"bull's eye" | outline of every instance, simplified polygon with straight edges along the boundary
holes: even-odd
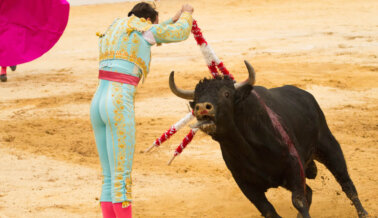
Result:
[[[212,105],[210,104],[206,104],[206,108],[207,110],[211,110],[212,109]]]
[[[199,110],[199,106],[198,105],[194,108],[198,111]]]
[[[228,98],[230,94],[227,90],[225,93],[224,91],[224,96]]]

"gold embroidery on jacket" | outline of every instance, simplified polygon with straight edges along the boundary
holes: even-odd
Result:
[[[120,59],[127,60],[134,63],[135,64],[142,70],[143,75],[146,75],[148,71],[147,72],[147,67],[145,62],[142,58],[138,57],[135,55],[127,53],[126,49],[122,51],[118,51],[116,52],[112,51],[108,51],[100,54],[100,61],[110,59]]]
[[[169,25],[156,25],[156,29],[157,37],[161,39],[169,39],[167,38],[180,40],[187,37],[190,33],[192,25],[192,18],[191,14],[185,12],[181,15],[180,19],[176,24],[177,31],[173,31],[173,28]],[[182,20],[184,20],[189,24],[188,28],[185,28],[183,22],[182,24]],[[178,31],[180,29],[183,31]]]
[[[129,18],[128,23],[127,25],[130,30],[133,31],[135,30],[140,32],[144,32],[148,30],[152,27],[152,23],[143,18],[138,18],[134,15]]]
[[[134,16],[130,16],[132,17],[122,19],[116,24],[111,26],[107,32],[106,36],[100,40],[100,53],[99,58],[100,62],[104,60],[111,59],[121,59],[129,61],[137,65],[141,70],[143,74],[144,78],[146,78],[149,69],[147,65],[143,59],[137,56],[140,44],[140,40],[136,33],[134,34],[132,40],[133,44],[129,53],[127,48],[130,34],[135,30],[141,32],[146,31],[152,27],[151,21],[147,21],[143,18],[140,19]],[[104,43],[106,49],[104,49]],[[120,38],[116,36],[121,36]]]

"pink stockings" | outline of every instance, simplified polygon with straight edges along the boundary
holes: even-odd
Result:
[[[125,208],[122,208],[122,203],[103,202],[101,202],[101,206],[103,217],[104,218],[131,218],[132,216],[132,212],[131,205]]]
[[[132,206],[131,204],[125,208],[122,208],[122,203],[113,203],[113,208],[117,218],[132,218],[132,210],[131,206]]]
[[[116,218],[116,217],[115,213],[113,209],[113,205],[112,202],[101,202],[101,206],[103,218]]]

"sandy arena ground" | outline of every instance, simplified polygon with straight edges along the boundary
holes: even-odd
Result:
[[[351,176],[357,188],[361,200],[367,211],[375,218],[378,214],[378,51],[378,2],[374,0],[357,1],[353,0],[258,1],[236,0],[198,0],[189,2],[195,7],[195,16],[206,38],[239,82],[247,77],[247,72],[243,64],[244,59],[250,60],[257,72],[257,85],[271,87],[293,84],[314,94],[324,111],[331,129],[342,146]],[[72,7],[68,26],[64,35],[52,50],[38,60],[18,66],[17,72],[9,72],[7,83],[0,83],[0,217],[100,217],[99,197],[101,181],[100,168],[89,118],[90,101],[97,87],[98,57],[96,32],[105,30],[115,17],[125,15],[134,3],[114,4]],[[227,169],[221,156],[219,145],[202,133],[197,134],[196,138],[170,167],[166,164],[188,129],[183,130],[153,153],[142,153],[160,134],[187,112],[187,102],[176,97],[170,92],[167,81],[171,69],[177,70],[177,82],[181,87],[192,89],[198,80],[210,74],[192,36],[186,42],[152,48],[153,56],[150,74],[146,82],[139,87],[136,99],[137,143],[134,159],[133,215],[139,217],[260,217],[259,212],[242,194]],[[318,163],[319,172],[317,178],[308,182],[314,191],[313,203],[310,212],[313,217],[356,217],[356,211],[328,170]],[[280,188],[268,191],[268,197],[282,217],[295,217],[297,212],[292,205],[289,192]],[[161,20],[173,15],[183,2],[176,0],[162,0],[159,7]]]

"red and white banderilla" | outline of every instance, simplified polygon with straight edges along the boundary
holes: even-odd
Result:
[[[158,138],[155,141],[146,151],[147,152],[149,152],[152,148],[160,146],[161,144],[167,140],[179,130],[194,118],[194,116],[192,112],[190,112],[183,118],[173,125],[172,125],[170,129],[169,129]]]
[[[218,69],[224,75],[228,76],[234,80],[234,77],[229,72],[222,62],[216,55],[210,46],[204,38],[202,34],[201,30],[198,26],[196,20],[193,20],[192,29],[191,31],[196,41],[198,46],[200,46],[201,51],[206,62],[210,72],[213,77],[219,76]],[[158,138],[155,141],[152,146],[149,147],[146,152],[150,151],[153,147],[157,147],[159,146],[173,135],[194,118],[193,112],[189,112],[185,117],[180,120]],[[169,166],[176,156],[180,154],[192,140],[199,128],[192,128],[185,138],[184,138],[182,142],[176,149],[173,156],[168,163]]]

